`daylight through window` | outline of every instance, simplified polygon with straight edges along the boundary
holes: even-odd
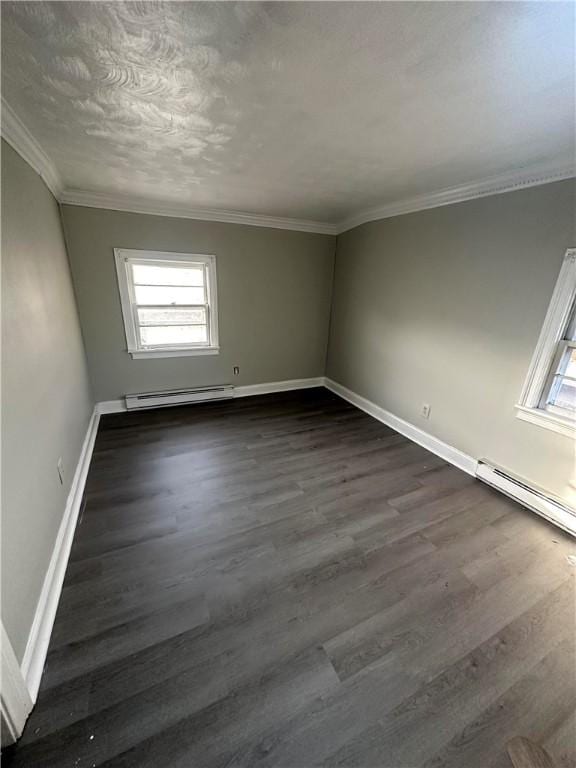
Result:
[[[129,353],[179,352],[200,353],[218,351],[215,260],[212,256],[133,251],[118,248],[116,256],[119,283]]]

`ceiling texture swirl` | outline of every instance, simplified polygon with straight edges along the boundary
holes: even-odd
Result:
[[[56,169],[64,200],[118,200],[118,207],[219,211],[319,222],[329,228],[370,218],[370,211],[399,210],[420,199],[449,202],[452,189],[489,190],[573,176],[575,131],[574,4],[559,2],[147,2],[2,2],[2,91],[7,113],[23,124]]]

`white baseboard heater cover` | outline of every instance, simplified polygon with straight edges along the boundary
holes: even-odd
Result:
[[[511,475],[504,470],[497,467],[484,460],[480,460],[477,465],[476,476],[483,481],[517,501],[574,536],[576,536],[576,512],[558,499],[551,497],[544,492]]]
[[[132,410],[162,407],[214,400],[232,399],[234,395],[234,387],[230,385],[218,385],[157,392],[132,394],[126,395],[125,400],[127,410]]]

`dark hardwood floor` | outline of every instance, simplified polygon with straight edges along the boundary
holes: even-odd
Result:
[[[111,415],[102,419],[39,697],[20,742],[6,763],[12,766],[110,766],[144,768],[309,768],[313,766],[510,768],[505,745],[514,736],[523,735],[546,747],[560,766],[575,765],[575,571],[566,558],[575,551],[573,539],[323,389],[156,411]]]

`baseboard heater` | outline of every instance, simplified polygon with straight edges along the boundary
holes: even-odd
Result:
[[[125,402],[127,410],[132,410],[163,407],[213,400],[220,400],[234,398],[234,387],[230,385],[219,385],[167,391],[131,394],[125,396]]]
[[[481,480],[507,495],[576,537],[576,512],[563,502],[532,486],[484,460],[480,460],[477,465],[476,476]]]

